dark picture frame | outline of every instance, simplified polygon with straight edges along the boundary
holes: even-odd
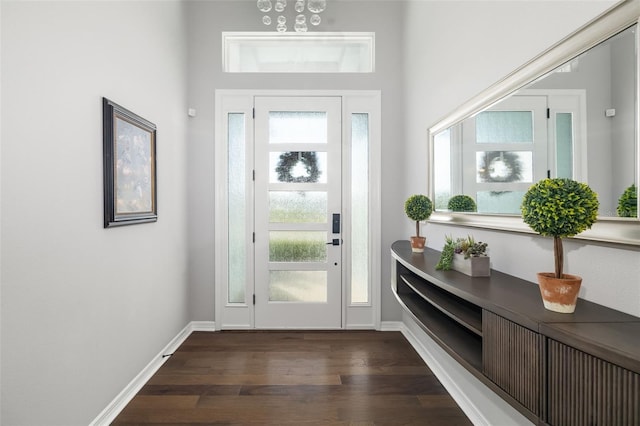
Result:
[[[104,228],[151,222],[157,221],[156,139],[156,125],[104,97],[103,98],[104,203]]]

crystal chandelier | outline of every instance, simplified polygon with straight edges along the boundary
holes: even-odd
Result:
[[[295,0],[294,7],[296,14],[293,27],[296,32],[304,32],[308,31],[308,23],[314,26],[320,25],[321,19],[320,15],[326,8],[326,0]],[[270,26],[273,22],[272,18],[267,14],[273,10],[278,14],[276,20],[276,29],[279,33],[287,31],[287,19],[284,13],[287,6],[287,0],[257,0],[257,6],[260,11],[264,13],[262,21],[265,25]],[[305,15],[305,10],[311,14],[309,18]]]

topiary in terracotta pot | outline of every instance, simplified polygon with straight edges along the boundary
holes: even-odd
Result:
[[[405,203],[405,212],[410,219],[416,221],[416,235],[411,237],[412,252],[423,253],[427,238],[420,236],[420,221],[423,221],[429,218],[433,210],[433,203],[427,196],[420,194],[409,196]]]
[[[543,179],[531,187],[524,196],[521,208],[523,220],[531,229],[544,236],[551,236],[554,240],[555,273],[537,273],[545,309],[568,314],[574,312],[581,281],[580,277],[563,273],[563,251],[562,238],[574,236],[590,228],[597,219],[597,215],[599,204],[597,195],[588,185],[566,178]]]

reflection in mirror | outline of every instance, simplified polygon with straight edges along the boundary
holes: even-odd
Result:
[[[634,25],[572,59],[501,100],[433,136],[432,141],[433,163],[433,190],[436,210],[447,210],[448,201],[453,195],[465,194],[477,201],[477,213],[519,215],[522,197],[531,184],[546,177],[565,177],[588,183],[599,195],[601,217],[615,217],[620,197],[633,184],[637,185],[637,86],[637,26]]]

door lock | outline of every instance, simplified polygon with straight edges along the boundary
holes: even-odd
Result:
[[[340,228],[341,221],[340,217],[340,214],[334,213],[332,216],[332,233],[337,234],[341,233]]]
[[[336,238],[334,239],[331,240],[333,241],[325,243],[328,245],[339,246],[340,244],[340,239]]]

